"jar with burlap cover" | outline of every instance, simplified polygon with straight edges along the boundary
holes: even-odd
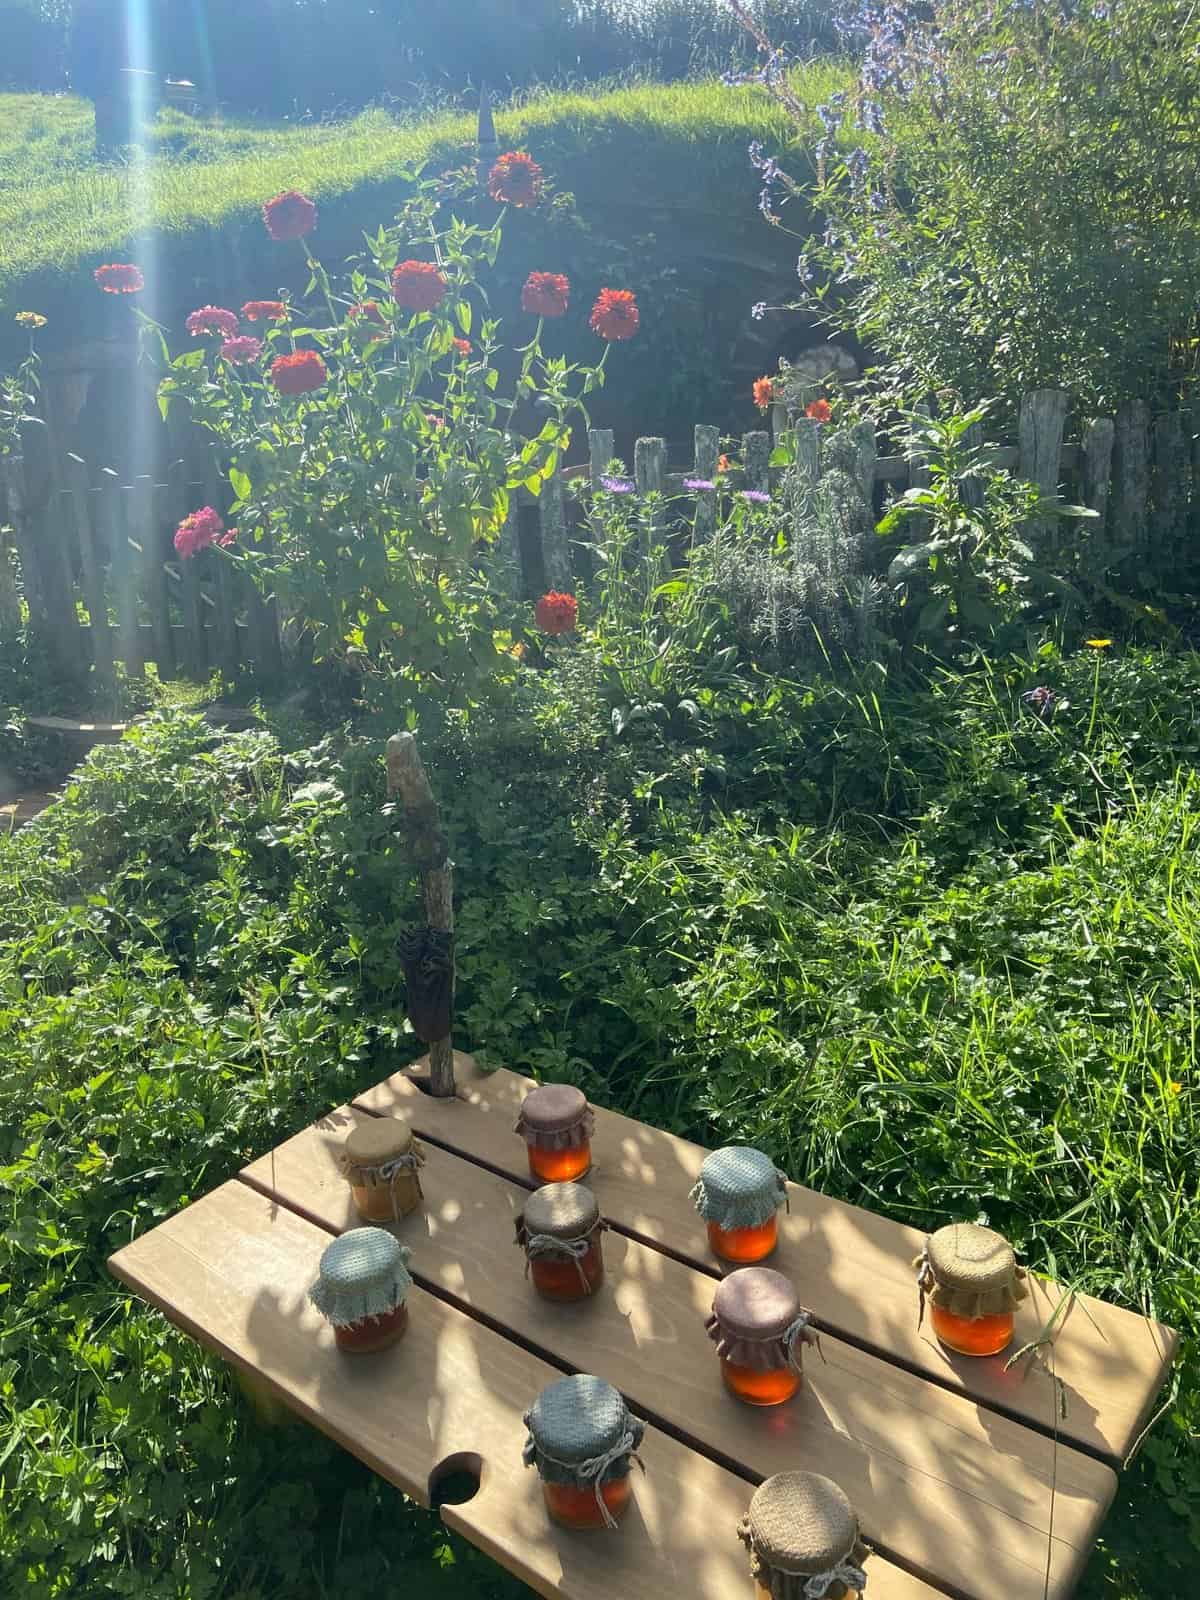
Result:
[[[352,1128],[336,1153],[339,1169],[353,1190],[360,1211],[372,1221],[399,1220],[417,1207],[423,1196],[419,1173],[425,1159],[424,1152],[407,1121],[399,1117],[364,1118]]]
[[[868,1553],[860,1541],[857,1518],[847,1496],[837,1484],[821,1474],[791,1470],[766,1479],[755,1492],[737,1533],[750,1552],[751,1575],[772,1600],[838,1600],[865,1589],[866,1575],[862,1565]]]
[[[803,1347],[820,1341],[811,1324],[811,1314],[801,1306],[795,1287],[787,1277],[771,1268],[749,1267],[732,1272],[718,1286],[705,1327],[721,1358],[738,1366],[764,1371],[788,1368],[802,1375]]]
[[[386,1316],[405,1304],[413,1281],[406,1267],[411,1253],[386,1230],[373,1227],[351,1229],[331,1242],[320,1258],[318,1281],[309,1289],[309,1299],[334,1328],[352,1326],[366,1319]]]
[[[535,1466],[544,1484],[560,1484],[593,1491],[605,1527],[617,1526],[602,1497],[604,1484],[630,1475],[634,1461],[645,1470],[638,1452],[646,1426],[630,1413],[620,1392],[604,1380],[591,1375],[574,1374],[550,1385],[541,1392],[523,1419],[529,1432],[522,1455],[526,1466]]]
[[[968,1321],[1011,1312],[1026,1298],[1025,1271],[1017,1264],[1013,1248],[1003,1236],[988,1227],[967,1223],[958,1223],[945,1226],[926,1238],[924,1252],[914,1260],[919,1292],[919,1327],[923,1320],[926,1302]]]
[[[781,1205],[788,1205],[786,1178],[762,1152],[749,1147],[733,1146],[721,1148],[706,1157],[690,1197],[701,1217],[725,1231],[760,1227],[774,1216]]]
[[[594,1115],[582,1091],[573,1086],[564,1084],[546,1084],[532,1090],[525,1098],[515,1130],[525,1138],[527,1144],[541,1150],[556,1151],[579,1148],[590,1141],[594,1130]]]
[[[532,1262],[574,1263],[582,1294],[591,1294],[596,1286],[595,1276],[586,1270],[585,1261],[600,1250],[600,1237],[607,1225],[601,1219],[597,1201],[591,1190],[574,1182],[545,1184],[530,1196],[516,1222],[516,1242],[525,1252],[527,1277]]]

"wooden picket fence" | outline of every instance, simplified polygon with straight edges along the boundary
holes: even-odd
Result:
[[[180,519],[199,504],[225,508],[229,496],[214,458],[205,459],[200,481],[178,460],[162,485],[145,478],[124,486],[109,472],[93,484],[83,460],[69,455],[57,486],[38,513],[30,511],[19,459],[0,460],[0,496],[6,491],[9,523],[14,526],[27,601],[35,622],[64,661],[92,660],[100,673],[111,673],[115,659],[136,675],[152,660],[162,676],[204,676],[218,666],[229,677],[248,667],[267,679],[281,666],[278,612],[227,561],[177,561],[171,539]],[[1051,495],[1061,492],[1098,513],[1086,523],[1088,547],[1101,559],[1180,556],[1200,513],[1200,443],[1188,418],[1177,411],[1152,418],[1143,401],[1088,424],[1076,445],[1062,441],[1071,401],[1064,391],[1044,390],[1025,396],[1020,405],[1017,444],[991,446],[988,457]],[[596,531],[586,515],[570,513],[566,486],[582,476],[597,484],[615,455],[611,429],[588,433],[589,463],[557,472],[537,497],[519,492],[499,541],[498,566],[523,594],[570,588],[586,562],[578,558]],[[636,441],[632,475],[637,494],[679,495],[685,478],[717,479],[720,430],[697,424],[691,464],[671,470],[663,438]],[[856,469],[864,495],[877,509],[886,494],[928,482],[927,466],[918,454],[880,455],[870,422],[853,427]],[[822,425],[777,406],[772,417],[775,444],[788,434],[797,473],[815,483],[822,472]],[[741,441],[736,487],[762,491],[778,481],[781,469],[771,466],[773,436],[765,430],[746,433]],[[716,531],[719,497],[702,494],[689,501],[688,519],[698,540]],[[1029,531],[1049,541],[1074,536],[1049,519]]]
[[[56,659],[67,667],[90,661],[102,677],[111,678],[116,660],[137,677],[153,661],[161,678],[203,678],[218,668],[229,678],[250,667],[265,680],[278,674],[281,664],[278,615],[274,601],[264,601],[231,563],[219,559],[180,561],[172,539],[180,520],[201,504],[228,504],[214,460],[201,481],[193,481],[183,460],[173,462],[162,485],[145,476],[126,486],[112,472],[102,472],[95,484],[83,459],[69,454],[40,506],[32,505],[20,457],[0,458],[0,521],[13,527],[26,602],[33,625]]]

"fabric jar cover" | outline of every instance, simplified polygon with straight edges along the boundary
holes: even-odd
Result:
[[[970,1320],[1014,1311],[1027,1294],[1024,1269],[1018,1266],[1012,1247],[997,1231],[976,1224],[958,1223],[944,1227],[927,1237],[923,1253],[914,1261],[920,1297],[920,1322],[923,1318],[926,1301],[954,1315]]]
[[[422,1194],[419,1171],[425,1160],[424,1152],[406,1120],[396,1117],[366,1118],[351,1130],[337,1152],[338,1168],[351,1186],[364,1188],[391,1187],[401,1175],[412,1174],[418,1196]]]
[[[532,1090],[525,1098],[514,1130],[522,1135],[528,1144],[540,1149],[555,1151],[577,1148],[590,1141],[594,1127],[594,1115],[582,1091],[569,1084],[546,1084]]]
[[[821,1474],[791,1470],[766,1479],[754,1493],[747,1514],[738,1527],[738,1535],[749,1550],[752,1577],[776,1600],[842,1600],[849,1591],[863,1592],[867,1577],[862,1565],[868,1553],[860,1541],[857,1518],[847,1496],[837,1484]]]
[[[704,1158],[698,1181],[689,1194],[701,1217],[725,1230],[761,1227],[776,1213],[780,1205],[788,1205],[785,1175],[778,1171],[766,1155],[750,1147],[732,1146],[719,1149]]]
[[[736,1270],[722,1280],[714,1297],[712,1312],[704,1325],[721,1358],[738,1366],[764,1371],[789,1368],[802,1373],[803,1346],[820,1343],[811,1325],[811,1314],[801,1306],[795,1287],[786,1276],[770,1268],[749,1267]]]
[[[646,1426],[630,1413],[620,1392],[601,1378],[577,1373],[551,1384],[541,1392],[523,1419],[529,1431],[523,1452],[525,1466],[535,1466],[543,1482],[593,1489],[607,1527],[616,1525],[601,1496],[603,1485],[629,1475],[633,1461],[645,1469],[638,1452]]]
[[[557,1182],[541,1186],[530,1196],[516,1222],[516,1243],[525,1250],[527,1275],[531,1260],[542,1258],[558,1261],[574,1260],[579,1271],[582,1288],[590,1288],[581,1263],[598,1234],[605,1229],[594,1193],[583,1185],[572,1182]]]
[[[309,1290],[309,1300],[334,1327],[350,1326],[367,1318],[387,1315],[405,1303],[413,1281],[406,1267],[411,1253],[383,1228],[363,1227],[347,1231],[331,1243],[321,1255],[318,1280]]]

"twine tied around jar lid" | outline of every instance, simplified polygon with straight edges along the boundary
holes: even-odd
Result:
[[[516,1243],[525,1250],[527,1277],[531,1262],[539,1257],[574,1261],[582,1290],[590,1294],[591,1286],[582,1264],[596,1237],[607,1226],[601,1218],[595,1196],[584,1186],[571,1181],[545,1184],[531,1195],[516,1222]]]
[[[812,1327],[812,1314],[801,1306],[793,1284],[782,1274],[770,1268],[749,1267],[733,1272],[719,1284],[705,1327],[721,1358],[737,1366],[763,1371],[789,1368],[797,1374],[803,1374],[803,1348],[814,1344],[824,1361],[818,1332]]]
[[[703,1162],[698,1180],[689,1195],[701,1218],[727,1231],[762,1226],[774,1216],[781,1204],[791,1211],[785,1177],[764,1153],[750,1147],[729,1146],[710,1153]]]
[[[367,1120],[355,1125],[335,1155],[339,1169],[350,1185],[369,1189],[385,1187],[389,1189],[394,1221],[399,1222],[401,1218],[396,1190],[397,1181],[403,1176],[412,1174],[418,1197],[424,1198],[418,1169],[425,1163],[425,1152],[406,1121],[402,1118],[386,1117]]]
[[[514,1131],[523,1136],[528,1144],[543,1150],[558,1151],[577,1148],[589,1142],[594,1130],[594,1114],[581,1090],[568,1084],[546,1084],[533,1089],[525,1098]]]
[[[309,1300],[334,1327],[350,1326],[367,1318],[387,1315],[405,1303],[413,1281],[406,1267],[411,1254],[388,1231],[373,1226],[349,1230],[331,1242],[320,1258],[318,1279],[309,1290]]]
[[[1018,1265],[1011,1245],[996,1231],[974,1223],[949,1224],[926,1237],[924,1251],[913,1262],[919,1293],[918,1329],[923,1324],[926,1302],[967,1320],[1013,1312],[1026,1297],[1025,1270]]]
[[[529,1432],[522,1454],[525,1466],[535,1466],[544,1482],[592,1488],[605,1528],[618,1526],[601,1493],[606,1482],[628,1475],[634,1461],[644,1471],[645,1467],[638,1452],[646,1426],[629,1412],[621,1393],[604,1380],[585,1374],[576,1374],[558,1381],[543,1390],[523,1419]]]
[[[770,1477],[754,1492],[748,1512],[738,1527],[738,1535],[750,1552],[751,1575],[776,1600],[840,1600],[848,1590],[864,1591],[867,1579],[862,1564],[868,1553],[860,1541],[857,1519],[849,1500],[837,1484],[823,1475],[793,1470]]]

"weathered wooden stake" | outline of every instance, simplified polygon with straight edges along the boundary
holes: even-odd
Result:
[[[1058,494],[1063,430],[1069,406],[1069,397],[1063,390],[1047,389],[1023,395],[1020,402],[1018,424],[1018,475],[1035,484],[1043,498],[1052,498]],[[1029,522],[1029,532],[1034,539],[1042,543],[1058,542],[1060,536],[1057,517],[1043,514],[1032,517]]]
[[[771,450],[770,435],[764,431],[754,431],[743,435],[743,461],[746,489],[763,492],[769,491],[769,461]]]
[[[572,588],[572,564],[567,529],[563,481],[558,471],[543,484],[539,501],[539,513],[542,541],[543,565],[547,589],[562,592]]]
[[[1112,520],[1113,540],[1123,552],[1141,553],[1145,546],[1147,529],[1149,458],[1149,413],[1145,401],[1135,400],[1120,407],[1116,416],[1113,456]]]
[[[715,482],[717,477],[720,435],[718,428],[697,424],[694,429],[694,473],[697,478]],[[715,493],[702,492],[697,498],[694,527],[696,542],[703,542],[711,539],[715,533],[717,516],[717,497]]]
[[[1103,417],[1091,420],[1082,439],[1082,491],[1084,504],[1097,513],[1097,520],[1091,524],[1091,539],[1098,548],[1106,538],[1115,425],[1111,418]]]
[[[404,822],[410,848],[419,868],[428,928],[453,936],[453,869],[436,802],[412,733],[404,732],[393,735],[387,742],[386,753],[388,795],[392,798],[399,797],[404,808]],[[454,1063],[451,1034],[429,1044],[430,1092],[436,1097],[449,1098],[455,1095]]]

